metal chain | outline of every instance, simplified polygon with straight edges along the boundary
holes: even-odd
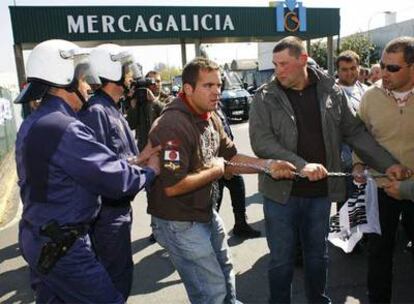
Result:
[[[256,169],[262,172],[265,172],[266,170],[266,168],[262,166],[258,165],[245,163],[237,162],[232,162],[225,160],[224,159],[224,164],[229,166],[233,166],[249,168]]]
[[[378,178],[383,178],[388,176],[385,174],[369,174],[366,169],[363,174],[356,174],[344,172],[328,172],[327,176],[330,177],[343,177],[341,178],[348,177],[370,177],[375,179]],[[263,166],[252,164],[237,162],[232,162],[224,160],[225,165],[242,167],[256,169],[262,172],[266,172],[266,168],[263,167]],[[302,174],[295,171],[294,175],[299,178],[305,178],[307,177]]]
[[[383,178],[388,176],[385,174],[371,174],[367,172],[355,174],[351,173],[343,172],[328,172],[327,175],[329,177],[361,177],[365,178],[370,177],[375,179],[378,178]],[[305,178],[306,176],[303,175],[303,174],[295,172],[294,175],[301,178]]]

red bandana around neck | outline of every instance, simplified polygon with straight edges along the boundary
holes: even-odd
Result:
[[[211,114],[212,113],[208,112],[202,114],[198,114],[192,106],[188,101],[184,92],[180,92],[178,95],[178,96],[189,108],[192,113],[197,116],[201,119],[203,120],[207,120],[210,118]]]

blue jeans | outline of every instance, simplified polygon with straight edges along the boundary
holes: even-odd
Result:
[[[264,197],[264,213],[268,246],[270,250],[270,262],[268,274],[269,278],[270,294],[270,303],[290,303],[291,299],[291,287],[293,276],[295,255],[298,238],[300,239],[303,252],[306,295],[309,303],[330,303],[329,297],[325,294],[327,271],[327,247],[326,242],[329,230],[330,203],[326,197],[314,198],[290,197],[286,204],[282,204]]]
[[[213,214],[211,221],[207,223],[180,221],[173,221],[165,220],[152,216],[152,222],[153,234],[158,243],[168,251],[171,260],[178,272],[184,284],[190,300],[192,304],[203,303],[215,304],[230,303],[236,303],[235,279],[224,227],[223,222],[215,210]]]

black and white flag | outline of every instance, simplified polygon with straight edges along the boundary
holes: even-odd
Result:
[[[378,207],[377,186],[375,180],[369,177],[366,184],[357,185],[356,189],[349,199],[347,200],[338,213],[331,217],[330,222],[330,231],[327,239],[334,245],[341,248],[344,252],[348,253],[351,252],[357,243],[362,237],[364,233],[374,233],[381,234],[378,213]]]

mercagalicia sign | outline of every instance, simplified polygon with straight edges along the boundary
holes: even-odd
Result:
[[[169,14],[164,16],[160,14],[155,14],[148,17],[141,15],[132,15],[128,14],[117,17],[110,15],[76,15],[67,15],[68,34],[85,33],[91,34],[96,33],[110,33],[123,32],[127,33],[134,32],[140,32],[144,33],[151,32],[168,32],[172,31],[176,32],[201,31],[234,31],[235,29],[233,22],[230,15],[210,14],[198,15],[200,14],[187,15],[181,14],[178,19],[173,15]]]
[[[276,7],[170,7],[144,6],[105,6],[93,7],[89,6],[73,7],[61,6],[57,7],[33,7],[13,6],[9,7],[13,28],[14,40],[16,44],[23,44],[23,47],[29,47],[36,43],[49,39],[58,38],[73,41],[107,41],[124,40],[126,44],[130,40],[150,40],[155,39],[160,41],[164,39],[170,43],[182,39],[189,41],[193,39],[203,39],[227,41],[233,38],[239,41],[271,41],[293,33],[304,39],[308,39],[339,35],[339,9],[333,8],[304,8],[302,4],[292,0],[282,2]]]

